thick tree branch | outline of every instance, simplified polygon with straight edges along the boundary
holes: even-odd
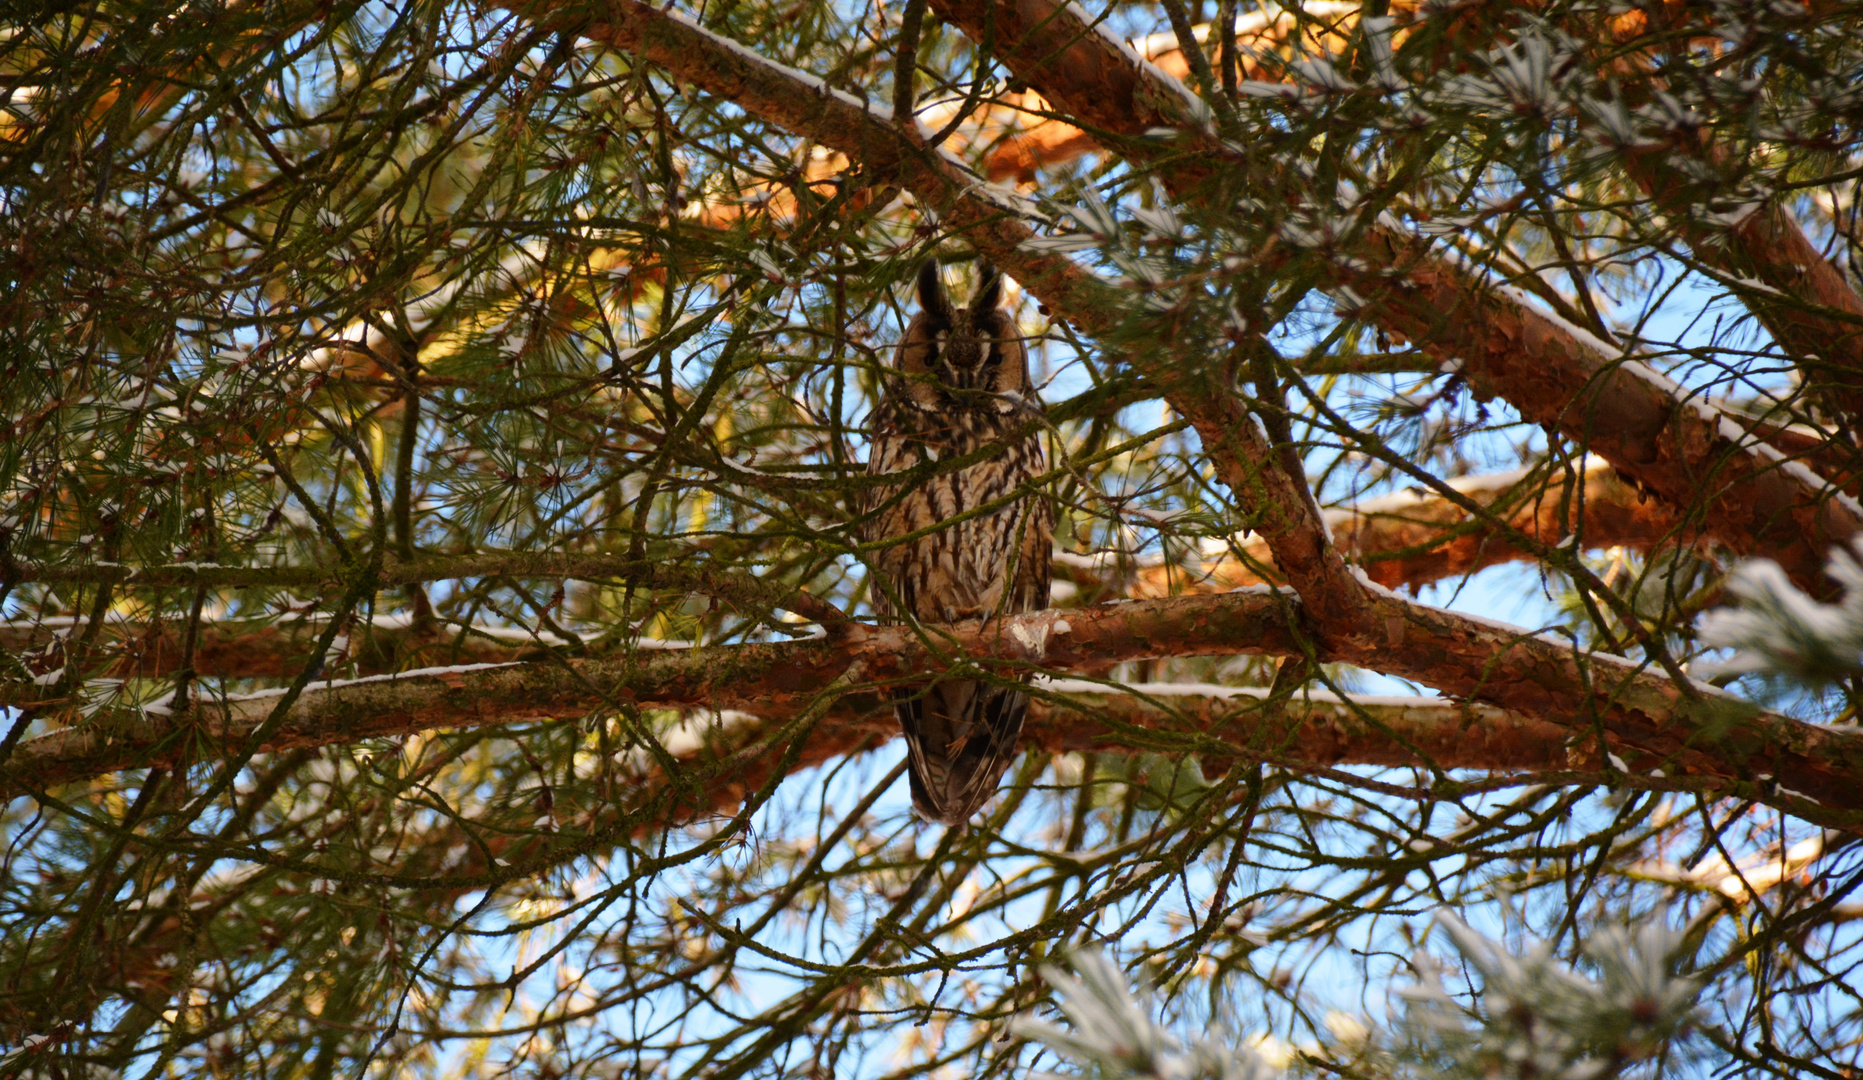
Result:
[[[1797,360],[1834,415],[1854,423],[1863,418],[1863,299],[1841,273],[1810,241],[1790,212],[1773,199],[1760,202],[1731,226],[1702,224],[1716,217],[1706,205],[1717,192],[1696,173],[1670,164],[1678,154],[1718,159],[1715,149],[1677,137],[1684,145],[1624,150],[1621,156],[1628,174],[1677,228],[1697,259],[1734,283],[1755,282],[1760,286],[1736,288],[1739,296],[1766,326],[1778,343]],[[1358,14],[1353,5],[1335,5],[1325,13],[1339,21],[1317,32],[1310,22],[1300,44],[1303,53],[1342,55],[1350,49]],[[1173,34],[1161,34],[1133,44],[1135,50],[1171,77],[1182,80],[1192,68]],[[1280,46],[1297,24],[1284,11],[1273,17],[1253,16],[1237,29],[1256,48]],[[1612,27],[1619,45],[1650,33],[1641,12],[1631,12],[1631,22]],[[1417,4],[1392,4],[1389,13],[1413,21],[1418,15]],[[1041,144],[1054,143],[1051,158],[1057,162],[1066,142],[1049,134]],[[1716,43],[1708,24],[1688,44]],[[1285,77],[1254,66],[1247,77]],[[1646,62],[1638,68],[1649,76]]]
[[[1023,732],[1022,746],[1051,753],[1204,753],[1210,757],[1233,756],[1299,770],[1361,765],[1504,772],[1599,772],[1604,760],[1574,741],[1570,730],[1487,707],[1428,697],[1342,697],[1321,691],[1300,694],[1264,709],[1265,690],[1196,684],[1140,684],[1125,686],[1070,680],[1037,680]],[[776,754],[769,749],[784,720],[743,713],[694,713],[660,740],[684,767],[713,766],[701,802],[682,806],[666,825],[735,812],[746,794],[767,782]],[[859,694],[832,708],[811,734],[793,766],[800,769],[883,748],[899,731],[888,702]],[[670,784],[651,756],[638,751],[628,762],[632,787],[644,804]]]
[[[703,554],[690,552],[647,559],[617,555],[541,551],[521,553],[509,552],[404,560],[388,557],[377,579],[383,588],[439,581],[490,578],[528,578],[624,581],[647,589],[677,589],[743,604],[758,610],[785,609],[829,625],[847,618],[825,600],[775,581],[743,574],[723,573],[702,566]],[[246,567],[199,563],[141,566],[107,562],[49,566],[7,560],[0,576],[10,583],[104,584],[159,588],[237,589],[258,587],[302,591],[338,591],[354,572],[344,565]]]
[[[847,688],[839,707],[878,711],[881,699],[864,691],[964,664],[1012,672],[1089,670],[1128,660],[1243,654],[1305,655],[1298,601],[1289,594],[1261,589],[1035,613],[1006,620],[931,628],[924,639],[906,627],[854,626],[832,640],[646,652],[600,659],[555,659],[489,668],[433,669],[350,683],[312,684],[275,729],[266,750],[346,743],[419,731],[558,719],[639,707],[753,711],[765,719],[787,718],[817,703],[825,686]],[[1319,659],[1377,666],[1412,678],[1454,682],[1457,695],[1490,701],[1527,722],[1557,726],[1601,759],[1608,752],[1640,771],[1660,766],[1668,777],[1725,795],[1763,800],[1814,820],[1849,826],[1863,804],[1863,734],[1820,728],[1765,713],[1707,687],[1683,688],[1613,657],[1582,657],[1564,644],[1504,625],[1466,618],[1375,591],[1378,644],[1339,638],[1340,648],[1321,648]],[[178,763],[241,744],[269,717],[279,698],[273,693],[202,702],[176,715],[153,709],[27,740],[17,747],[7,767],[5,790],[13,796],[131,767]]]
[[[1863,520],[1854,501],[1810,471],[1748,433],[1735,419],[1691,395],[1638,360],[1620,356],[1582,330],[1528,307],[1522,298],[1430,255],[1422,243],[1387,232],[1369,237],[1370,255],[1392,270],[1373,272],[1341,265],[1334,279],[1364,300],[1363,312],[1446,360],[1461,360],[1461,371],[1479,396],[1505,398],[1528,420],[1554,426],[1687,514],[1691,524],[1739,554],[1774,559],[1808,592],[1828,596],[1834,587],[1822,573],[1829,545],[1850,540]]]
[[[1588,550],[1623,547],[1639,551],[1692,540],[1663,502],[1647,498],[1598,459],[1587,462],[1576,489],[1562,475],[1522,489],[1520,474],[1464,478],[1450,485],[1496,518],[1472,518],[1462,506],[1440,496],[1403,493],[1324,513],[1338,547],[1381,587],[1415,587],[1500,564],[1537,558],[1535,552],[1513,544],[1510,531],[1553,546],[1575,532]],[[508,663],[573,644],[492,627],[412,626],[405,620],[379,620],[354,627],[327,666],[351,665],[357,675],[377,675],[439,664]],[[1253,535],[1240,543],[1245,558],[1218,556],[1187,564],[1148,557],[1126,562],[1114,556],[1056,552],[1056,580],[1073,584],[1087,600],[1163,598],[1184,593],[1213,593],[1266,582],[1253,567],[1273,564],[1267,541]],[[259,623],[208,621],[199,630],[194,666],[203,677],[284,679],[305,664],[320,625],[314,621]],[[608,578],[636,565],[618,557],[545,554],[536,556],[490,555],[428,560],[390,568],[387,578],[425,581],[486,574],[491,566],[512,577]],[[172,674],[181,654],[183,623],[123,621],[108,625],[97,647],[110,663],[87,674],[97,678],[155,678]],[[663,565],[653,587],[682,589],[794,612],[827,624],[840,620],[830,602],[759,579],[728,576],[732,588],[706,589],[703,582]],[[62,657],[46,649],[78,626],[66,618],[0,623],[0,647],[19,656],[31,653],[35,675],[61,667]],[[309,585],[323,585],[324,571],[304,568],[220,568],[198,565],[144,568],[122,583],[200,584],[204,575],[222,589],[250,573],[274,572]],[[82,566],[58,580],[94,580]],[[26,569],[37,580],[49,580],[54,571]]]
[[[1863,418],[1863,301],[1841,272],[1813,246],[1791,214],[1773,201],[1759,204],[1729,228],[1709,228],[1702,224],[1701,194],[1653,155],[1629,154],[1628,169],[1633,179],[1654,197],[1687,242],[1696,258],[1734,283],[1736,295],[1756,314],[1777,342],[1797,362],[1831,414],[1854,428]]]

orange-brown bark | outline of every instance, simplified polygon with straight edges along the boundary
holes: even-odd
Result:
[[[1700,224],[1703,191],[1652,155],[1626,154],[1628,172],[1674,223],[1698,260],[1736,282],[1735,295],[1762,321],[1779,345],[1794,358],[1830,414],[1854,428],[1863,420],[1863,301],[1844,276],[1812,243],[1789,212],[1772,201],[1756,205],[1740,220],[1728,228],[1711,228]]]
[[[1263,694],[1226,688],[1137,684],[1128,691],[1103,686],[1068,686],[1065,704],[1051,696],[1058,684],[1032,698],[1022,736],[1022,747],[1047,752],[1128,753],[1196,749],[1294,768],[1312,769],[1356,765],[1532,772],[1598,769],[1601,759],[1573,741],[1570,730],[1496,709],[1427,698],[1362,698],[1345,701],[1325,693],[1292,697],[1275,709],[1263,709]],[[684,725],[705,735],[703,744],[678,757],[683,767],[710,773],[702,803],[677,805],[655,827],[683,823],[700,816],[735,814],[747,795],[769,782],[781,756],[771,744],[781,722],[743,715],[722,726],[696,716]],[[809,734],[792,767],[799,770],[882,748],[899,732],[888,703],[864,697],[831,709]],[[643,805],[670,787],[659,768],[648,768],[631,787]]]
[[[445,628],[384,625],[357,628],[325,668],[367,677],[420,667],[473,663],[507,663],[544,651],[561,643],[528,642]],[[193,668],[197,674],[208,678],[289,680],[304,669],[322,626],[314,622],[259,624],[207,621],[198,630]],[[96,666],[88,668],[89,677],[119,679],[170,677],[177,672],[183,655],[186,627],[184,620],[124,622],[107,624],[92,644]],[[32,675],[41,675],[62,668],[65,658],[52,637],[71,628],[70,619],[60,619],[43,626],[21,621],[0,624],[0,647],[27,658]],[[9,705],[25,700],[15,693]]]
[[[881,704],[873,689],[962,663],[1005,672],[1095,670],[1122,661],[1202,655],[1308,655],[1299,602],[1290,594],[1254,590],[1033,613],[999,621],[952,624],[924,636],[907,627],[850,627],[832,639],[639,653],[605,658],[547,660],[486,669],[418,671],[391,678],[310,687],[277,721],[261,748],[270,751],[364,740],[421,731],[598,715],[626,707],[752,711],[774,722],[834,704],[863,714]],[[1687,688],[1609,657],[1585,657],[1559,642],[1374,592],[1369,616],[1375,637],[1328,635],[1316,658],[1365,665],[1444,686],[1458,697],[1486,700],[1526,721],[1563,728],[1589,754],[1611,753],[1641,770],[1659,766],[1680,785],[1766,801],[1813,820],[1853,827],[1863,820],[1863,735],[1789,721],[1703,688]],[[265,695],[201,703],[172,716],[158,711],[48,734],[19,744],[5,768],[6,791],[18,795],[125,768],[161,763],[177,765],[238,747],[269,722],[280,698]]]
[[[1829,547],[1855,536],[1860,523],[1857,506],[1806,468],[1791,463],[1747,433],[1735,419],[1688,395],[1634,359],[1617,359],[1579,331],[1490,288],[1472,274],[1433,257],[1422,242],[1385,233],[1372,239],[1370,256],[1396,272],[1380,273],[1341,264],[1333,279],[1365,299],[1364,313],[1446,360],[1460,360],[1460,371],[1480,398],[1504,398],[1530,421],[1551,425],[1659,495],[1705,533],[1739,554],[1773,558],[1807,591],[1828,596],[1834,587],[1822,574]]]
[[[1645,497],[1602,462],[1592,461],[1575,487],[1560,476],[1518,489],[1504,477],[1477,477],[1453,483],[1466,497],[1494,512],[1498,521],[1484,521],[1440,496],[1398,495],[1372,501],[1350,510],[1329,510],[1325,518],[1339,548],[1376,583],[1389,588],[1416,587],[1508,562],[1534,559],[1534,553],[1513,543],[1508,529],[1552,545],[1576,531],[1584,548],[1624,547],[1641,552],[1689,537],[1663,502]],[[357,626],[327,669],[367,676],[445,664],[512,662],[563,644],[436,625],[388,624]],[[1264,539],[1255,535],[1242,543],[1245,558],[1213,557],[1192,565],[1141,560],[1121,573],[1116,559],[1057,553],[1056,578],[1076,585],[1088,599],[1157,598],[1184,593],[1212,593],[1265,582],[1250,564],[1272,566],[1273,555]],[[315,623],[248,624],[208,621],[199,630],[193,667],[204,677],[287,679],[303,668],[321,626]],[[183,654],[184,623],[121,621],[104,626],[94,647],[105,664],[91,672],[93,678],[156,678],[173,674]],[[836,621],[824,601],[772,585],[749,591],[750,583],[712,582],[662,573],[645,582],[653,587],[684,588],[791,610],[822,621]],[[63,657],[44,651],[57,634],[73,629],[69,619],[44,623],[0,622],[0,646],[17,655],[40,654],[33,675],[62,667]],[[537,556],[511,560],[518,575],[583,577],[629,569],[626,560]],[[440,565],[413,564],[409,574],[389,574],[388,584],[435,579]],[[487,572],[488,559],[444,560],[456,578]],[[201,568],[187,568],[194,577],[163,582],[170,585],[200,585]],[[326,570],[302,574],[303,584],[325,584]]]

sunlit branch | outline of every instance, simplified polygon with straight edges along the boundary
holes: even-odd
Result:
[[[1598,698],[1598,683],[1583,676],[1584,661],[1570,648],[1356,588],[1310,512],[1294,478],[1229,440],[1260,443],[1260,433],[1223,388],[1181,385],[1187,373],[1165,369],[1166,392],[1180,413],[1196,421],[1224,478],[1263,518],[1281,568],[1298,588],[1322,632],[1314,646],[1319,653],[1427,682],[1441,690],[1572,722],[1576,718],[1619,714],[1627,704],[1621,693]],[[1108,287],[1065,258],[1035,254],[1024,247],[1033,234],[1018,219],[1031,210],[1020,200],[980,184],[950,157],[925,153],[879,111],[731,44],[668,12],[626,0],[612,0],[602,23],[576,23],[577,30],[635,52],[796,132],[809,134],[891,174],[1059,313],[1089,332],[1113,327],[1121,304]],[[1093,95],[1089,112],[1126,107],[1143,119],[1176,120],[1157,111],[1161,99],[1176,110],[1190,107],[1181,85],[1156,86],[1135,99],[1140,74],[1123,51],[1104,45],[1093,27],[1064,27],[1072,44],[1089,50],[1084,67],[1127,88],[1119,93]],[[1515,328],[1492,339],[1539,346],[1530,383],[1560,382],[1549,348],[1566,360],[1590,362],[1580,342],[1522,308],[1501,311],[1484,332]],[[1807,486],[1796,474],[1764,468],[1749,451],[1741,458],[1761,490],[1734,490],[1750,530],[1752,514],[1795,510]],[[1648,393],[1613,394],[1612,408],[1653,408],[1685,429],[1705,424],[1724,442],[1722,429],[1646,378],[1627,376]],[[1698,710],[1697,691],[1655,678],[1649,685],[1656,697],[1631,706],[1635,716],[1672,715],[1682,700]],[[1623,729],[1664,757],[1685,751],[1691,736],[1626,716]],[[1822,546],[1796,532],[1782,539],[1787,557]],[[1823,507],[1841,526],[1851,519],[1834,500]],[[1832,786],[1808,779],[1792,789],[1816,794]],[[1754,547],[1752,534],[1728,538],[1737,549]],[[1600,373],[1577,364],[1582,386]],[[1661,441],[1663,427],[1631,434]],[[1014,21],[997,23],[997,32],[1020,30]],[[1627,469],[1647,483],[1650,467]],[[1183,655],[1209,644],[1183,642]],[[1490,361],[1508,372],[1506,357]]]
[[[428,730],[564,719],[637,708],[738,710],[776,721],[816,705],[825,687],[846,687],[849,694],[960,665],[1004,672],[1101,670],[1122,661],[1185,656],[1304,655],[1298,602],[1288,593],[1246,590],[1214,596],[1192,596],[1041,612],[996,622],[955,624],[918,635],[911,628],[853,625],[833,637],[800,642],[652,651],[595,659],[560,658],[501,666],[434,669],[335,684],[313,683],[276,729],[265,750],[345,743]],[[1456,670],[1479,662],[1456,692],[1490,701],[1534,723],[1560,726],[1581,742],[1603,731],[1605,752],[1641,771],[1659,767],[1678,782],[1783,805],[1812,820],[1844,825],[1863,804],[1863,735],[1807,725],[1766,713],[1705,687],[1683,688],[1609,656],[1583,657],[1561,643],[1514,628],[1380,595],[1376,642],[1343,638],[1317,658],[1385,668],[1418,679],[1426,662]],[[170,761],[205,737],[210,745],[237,746],[271,715],[276,692],[201,702],[174,714],[147,706],[100,724],[61,730],[20,743],[7,766],[9,791],[16,795],[122,769]],[[1406,637],[1428,643],[1434,658],[1405,645]]]

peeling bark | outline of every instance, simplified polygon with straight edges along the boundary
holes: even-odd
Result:
[[[1097,670],[1125,660],[1249,654],[1306,656],[1300,604],[1291,594],[1260,589],[1034,613],[1005,620],[927,628],[851,626],[835,637],[802,642],[641,652],[599,659],[558,658],[489,668],[428,670],[348,683],[311,684],[262,748],[269,751],[352,742],[435,729],[503,725],[651,708],[737,710],[784,722],[811,708],[838,715],[882,714],[881,688],[961,665],[999,673]],[[1379,640],[1333,639],[1345,647],[1322,647],[1316,658],[1378,667],[1506,710],[1524,724],[1557,726],[1568,738],[1542,768],[1567,769],[1573,760],[1603,760],[1608,752],[1639,770],[1660,768],[1677,784],[1764,801],[1813,820],[1852,828],[1863,811],[1863,734],[1818,727],[1772,715],[1706,687],[1685,688],[1612,657],[1582,656],[1565,645],[1504,624],[1474,620],[1374,591],[1370,626]],[[266,724],[279,696],[268,694],[203,703],[177,715],[149,712],[100,720],[21,742],[5,768],[4,792],[12,797],[123,769],[210,759]],[[1549,744],[1528,740],[1515,747],[1524,761]],[[1446,749],[1443,766],[1461,767]]]
[[[1804,372],[1832,417],[1840,418],[1856,438],[1856,425],[1863,420],[1863,301],[1838,269],[1813,246],[1791,214],[1774,202],[1757,206],[1738,223],[1725,230],[1711,230],[1696,223],[1691,188],[1646,157],[1632,157],[1627,166],[1632,178],[1656,199],[1701,262],[1737,282],[1756,281],[1765,288],[1736,285],[1734,291]]]

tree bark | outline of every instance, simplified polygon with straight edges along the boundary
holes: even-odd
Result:
[[[409,734],[416,731],[531,722],[640,709],[738,710],[781,721],[832,705],[864,716],[881,708],[878,690],[959,666],[1009,677],[1032,669],[1082,672],[1129,660],[1252,654],[1307,656],[1311,647],[1299,601],[1289,593],[1255,588],[1219,595],[1130,602],[927,628],[850,626],[832,637],[802,642],[648,651],[600,659],[552,659],[500,666],[431,669],[372,679],[310,685],[261,749],[271,751]],[[1771,714],[1705,686],[1683,687],[1610,656],[1588,656],[1519,628],[1468,618],[1374,591],[1375,642],[1339,637],[1342,648],[1320,647],[1316,660],[1378,666],[1413,679],[1447,682],[1457,696],[1484,698],[1529,724],[1558,726],[1589,760],[1619,759],[1641,773],[1658,767],[1681,788],[1763,801],[1815,821],[1848,827],[1863,819],[1863,734],[1808,725]],[[269,719],[280,695],[276,692],[198,702],[176,714],[147,709],[30,739],[15,747],[0,789],[12,797],[127,768],[184,763],[235,747]],[[1569,767],[1563,753],[1544,768]]]

